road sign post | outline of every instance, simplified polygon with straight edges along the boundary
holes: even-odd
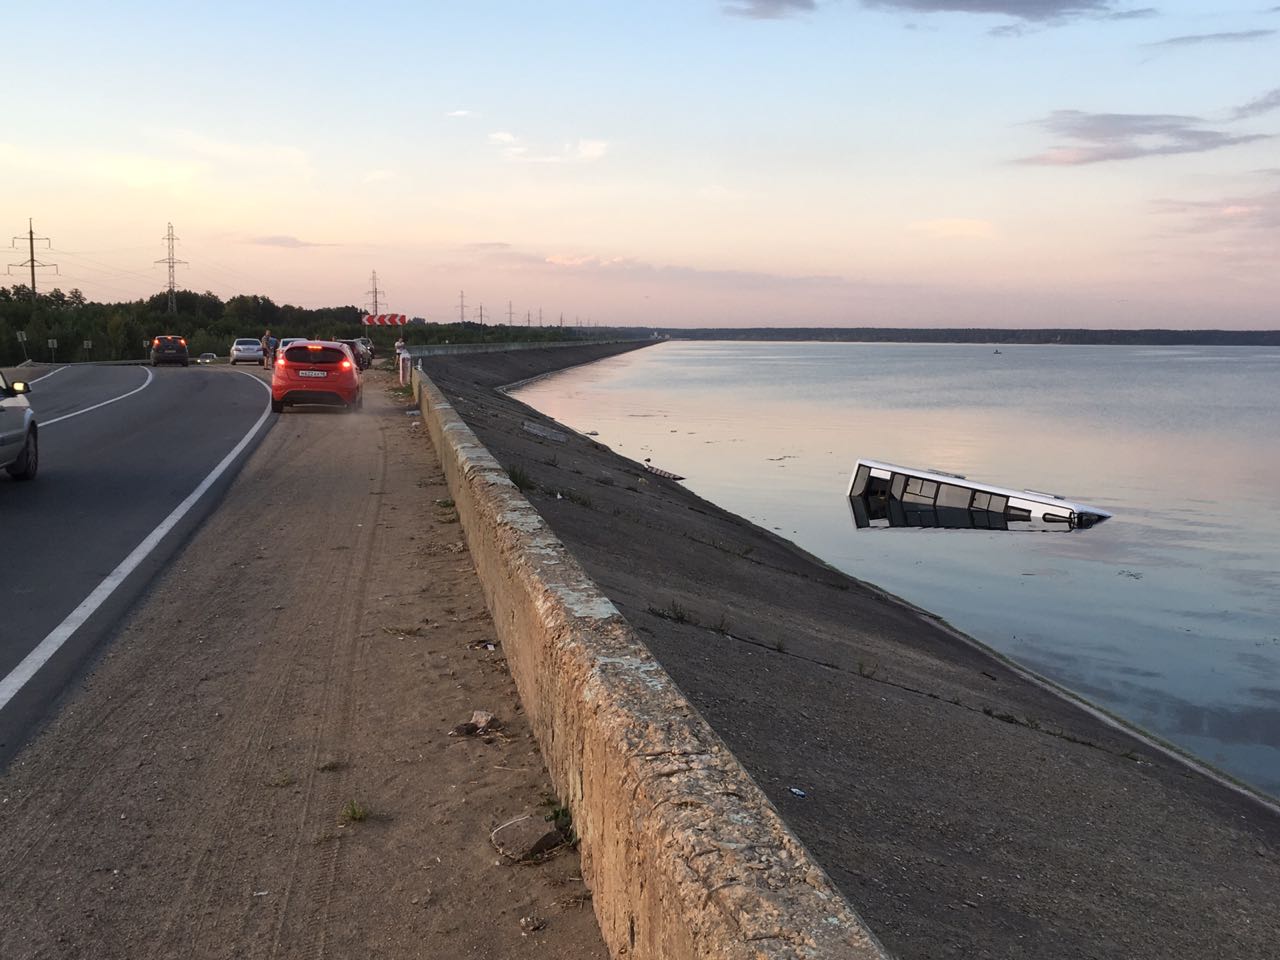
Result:
[[[51,338],[46,342],[50,350],[51,363],[56,363],[56,351],[58,344],[57,339]]]
[[[29,362],[30,358],[27,349],[27,336],[25,331],[17,331],[16,334],[18,340],[21,344],[25,362]]]
[[[88,359],[92,360],[92,340],[87,339],[83,341],[83,348]]]

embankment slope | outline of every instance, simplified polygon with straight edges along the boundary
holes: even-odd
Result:
[[[928,616],[815,560],[798,548],[573,433],[562,443],[524,430],[525,421],[556,425],[493,388],[615,352],[618,348],[584,347],[426,360],[426,370],[501,464],[520,467],[536,487],[527,495],[775,804],[789,824],[890,950],[901,957],[1265,957],[1280,939],[1280,816],[1269,808],[1202,775],[1021,675]]]

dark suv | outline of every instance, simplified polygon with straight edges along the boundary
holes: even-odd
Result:
[[[186,339],[175,335],[163,335],[155,337],[152,341],[150,355],[150,362],[154,367],[162,363],[178,363],[185,367],[189,365],[189,354]]]
[[[368,348],[358,339],[340,339],[335,341],[346,345],[351,351],[356,361],[358,368],[362,371],[371,366],[372,362],[372,355]]]

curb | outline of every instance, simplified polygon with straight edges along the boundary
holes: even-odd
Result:
[[[590,887],[601,932],[613,956],[649,960],[712,958],[719,960],[887,960],[887,952],[792,833],[731,752],[684,697],[612,603],[590,579],[431,380],[415,368],[412,385],[442,465],[509,666],[555,787],[570,807],[581,844],[583,877]]]

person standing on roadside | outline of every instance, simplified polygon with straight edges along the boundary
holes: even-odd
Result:
[[[400,384],[405,384],[408,374],[407,370],[409,359],[407,344],[402,334],[395,343],[395,352]]]
[[[268,369],[273,369],[276,351],[279,343],[279,340],[271,334],[269,329],[265,331],[261,340],[264,363],[264,367]]]

